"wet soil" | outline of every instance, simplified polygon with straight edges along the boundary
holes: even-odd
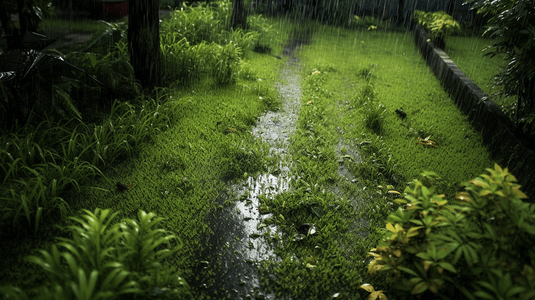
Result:
[[[301,88],[299,83],[300,63],[296,56],[301,43],[296,40],[290,40],[285,47],[283,53],[288,58],[280,74],[280,82],[277,86],[282,102],[281,110],[265,112],[258,120],[257,124],[252,130],[252,134],[270,146],[269,155],[280,158],[279,164],[267,172],[254,177],[250,176],[242,182],[228,185],[226,189],[220,196],[218,202],[223,208],[216,210],[208,223],[214,233],[207,238],[207,243],[210,253],[204,253],[210,258],[201,258],[207,261],[200,271],[205,273],[207,269],[211,269],[215,274],[213,282],[209,285],[205,283],[199,283],[207,288],[207,293],[214,297],[228,297],[232,299],[274,299],[276,296],[262,289],[260,275],[258,269],[260,262],[266,260],[278,260],[270,245],[264,241],[264,234],[278,234],[275,225],[266,226],[264,220],[272,215],[261,213],[259,197],[272,197],[290,189],[291,176],[290,171],[292,166],[289,151],[289,140],[297,126],[297,121],[300,108]]]

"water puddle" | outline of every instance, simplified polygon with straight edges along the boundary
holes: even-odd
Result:
[[[270,146],[270,155],[279,158],[279,165],[265,173],[254,177],[250,176],[242,183],[229,185],[221,195],[219,201],[226,204],[216,212],[210,225],[214,233],[207,241],[213,251],[212,255],[219,263],[219,268],[216,272],[214,285],[210,289],[224,293],[232,299],[275,299],[275,295],[264,292],[261,288],[260,279],[257,267],[261,261],[278,259],[263,235],[273,235],[278,234],[275,225],[265,225],[264,221],[272,215],[262,213],[258,197],[271,197],[289,190],[291,178],[290,171],[292,167],[291,158],[289,154],[289,139],[296,129],[300,105],[301,90],[299,82],[300,66],[299,62],[294,55],[294,51],[300,44],[295,42],[289,42],[283,53],[290,56],[280,73],[281,82],[277,86],[282,102],[280,110],[267,112],[260,117],[256,125],[252,130],[252,134]]]

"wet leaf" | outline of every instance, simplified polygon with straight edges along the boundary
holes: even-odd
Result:
[[[316,228],[314,224],[309,228],[308,233],[308,235],[312,235],[316,233]]]
[[[439,266],[453,273],[457,273],[456,268],[455,270],[454,266],[447,262],[438,262]]]
[[[270,213],[270,211],[267,207],[263,206],[261,207],[259,207],[259,213],[262,214],[266,214]]]
[[[370,292],[370,293],[375,291],[374,287],[370,284],[362,284],[359,288],[363,289],[369,292]]]
[[[397,231],[395,230],[393,225],[391,223],[387,223],[386,225],[386,229],[394,233]]]
[[[415,285],[411,291],[411,294],[418,294],[422,293],[428,289],[428,283],[424,281],[421,281]]]
[[[470,197],[468,193],[466,192],[461,192],[457,194],[455,198],[458,200],[468,202],[470,201]]]

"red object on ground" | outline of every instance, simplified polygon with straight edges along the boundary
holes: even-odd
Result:
[[[122,0],[102,0],[103,10],[106,17],[120,18],[125,16],[128,15],[128,1]]]

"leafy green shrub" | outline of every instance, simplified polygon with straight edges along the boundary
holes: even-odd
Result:
[[[213,73],[217,83],[220,84],[227,84],[234,83],[240,65],[240,61],[241,49],[233,43],[228,44],[220,47],[219,55],[217,59]]]
[[[436,43],[439,48],[444,48],[444,38],[449,35],[461,29],[459,22],[454,19],[450,15],[443,11],[433,12],[426,12],[415,10],[414,15],[414,19],[426,30],[429,35],[430,39]]]
[[[257,43],[260,34],[258,32],[250,31],[246,31],[242,29],[238,28],[236,29],[232,29],[229,31],[223,31],[219,40],[219,44],[226,45],[231,43],[236,45],[236,47],[240,49],[242,53],[249,49],[251,49],[255,43]]]
[[[173,272],[164,267],[164,260],[174,254],[182,244],[175,236],[161,228],[163,219],[152,213],[138,212],[138,220],[124,219],[119,222],[115,222],[116,213],[110,215],[110,211],[97,208],[94,212],[85,210],[81,218],[70,217],[77,225],[66,226],[66,231],[70,233],[71,238],[58,238],[59,242],[53,245],[50,251],[41,250],[39,256],[29,256],[28,260],[40,266],[48,278],[48,282],[39,289],[39,299],[116,299],[124,295],[137,295],[165,297],[176,297],[183,293],[179,288],[187,285],[183,279],[175,275],[169,277]],[[3,287],[2,292],[23,300],[25,293],[16,288]]]
[[[434,297],[430,294],[440,295],[443,299],[532,299],[535,295],[535,248],[533,244],[535,233],[535,205],[521,201],[527,198],[516,182],[516,178],[505,169],[495,165],[494,169],[487,169],[488,174],[484,174],[464,184],[464,191],[458,193],[455,200],[448,201],[443,194],[439,194],[436,187],[437,174],[425,173],[422,180],[414,180],[410,186],[405,189],[404,198],[393,200],[402,206],[396,211],[388,216],[385,236],[382,242],[369,253],[375,258],[369,265],[368,270],[370,274],[380,273],[386,276],[387,281],[399,295],[413,298]]]
[[[261,16],[263,15],[252,15],[247,17],[247,28],[253,32],[257,32],[258,36],[257,44],[266,45],[270,43],[271,42],[267,40],[269,38],[269,34],[271,30],[272,26],[268,24],[267,19]]]
[[[77,104],[85,111],[109,109],[110,103],[117,99],[132,99],[141,94],[141,88],[136,82],[133,71],[127,51],[128,46],[126,40],[120,40],[112,46],[103,55],[93,52],[71,52],[66,55],[65,59],[75,65],[85,70],[86,74],[90,75],[77,80],[72,83],[74,87],[70,89],[70,94],[76,95]],[[97,79],[98,83],[91,81],[91,77]]]
[[[507,1],[501,0],[494,1],[482,0],[471,0],[472,6],[477,12],[490,16],[489,25],[484,35],[497,39],[496,43],[488,47],[489,52],[485,54],[493,57],[497,55],[505,55],[506,66],[495,77],[495,86],[503,87],[499,94],[506,97],[517,96],[516,106],[513,107],[511,116],[516,122],[520,130],[525,132],[533,138],[535,131],[535,62],[533,58],[535,51],[535,6],[532,0]]]
[[[192,7],[190,6],[186,6],[179,10],[172,11],[168,19],[161,23],[161,38],[163,44],[170,44],[174,40],[181,41],[184,37],[188,43],[193,46],[205,42],[217,42],[220,33],[224,30],[227,23],[224,23],[222,19],[223,15],[207,7],[201,6]]]

